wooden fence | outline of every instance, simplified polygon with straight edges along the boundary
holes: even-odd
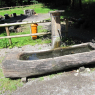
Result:
[[[8,29],[9,26],[22,25],[30,24],[37,23],[43,23],[47,21],[45,20],[41,20],[43,21],[39,21],[33,22],[35,21],[29,22],[22,22],[12,23],[0,24],[0,27],[5,27],[7,35],[8,36],[0,37],[0,39],[7,38],[9,38],[9,43],[12,44],[11,38],[24,37],[38,35],[42,35],[51,34],[51,32],[43,33],[27,34],[21,35],[10,36],[9,27]],[[65,31],[63,32],[65,32],[65,36],[67,36],[68,32],[68,19],[65,19],[66,21]],[[60,19],[62,22],[64,19]]]
[[[28,24],[39,23],[43,23],[45,21],[43,20],[44,21],[31,22],[20,22],[14,23],[10,23],[6,24],[8,23],[4,24],[0,24],[0,27],[5,27],[7,35],[8,36],[0,37],[0,39],[7,38],[9,38],[9,43],[12,44],[11,38],[23,37],[37,35],[43,35],[50,34],[52,32],[42,33],[28,34],[20,35],[10,36],[9,27],[8,29],[9,26],[22,25]]]

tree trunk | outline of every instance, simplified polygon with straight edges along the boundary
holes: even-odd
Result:
[[[71,0],[71,8],[74,8],[74,4],[75,6],[74,1],[76,0]]]

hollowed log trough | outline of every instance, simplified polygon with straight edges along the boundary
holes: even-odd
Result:
[[[95,63],[95,52],[94,47],[93,47],[86,43],[87,44],[82,44],[69,47],[65,48],[59,48],[51,50],[35,52],[16,52],[8,53],[4,59],[2,63],[3,70],[4,74],[5,77],[12,78],[16,78],[27,77],[31,76],[44,74],[56,71],[63,70],[69,68],[77,67],[90,64]],[[45,52],[47,56],[47,53],[52,53],[53,57],[44,58],[40,59],[28,60],[28,59],[23,57],[23,55],[27,55],[29,59],[29,55],[33,54],[37,54],[39,55],[44,54]],[[87,49],[89,46],[90,48],[90,50],[87,50]],[[80,50],[83,49],[82,51]],[[24,58],[23,60],[21,59]],[[87,47],[86,49],[85,47],[86,47]],[[57,55],[58,53],[58,57]],[[59,52],[60,51],[62,52]],[[63,54],[64,53],[66,54]],[[64,55],[61,55],[62,54]]]

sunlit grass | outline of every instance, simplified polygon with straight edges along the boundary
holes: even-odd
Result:
[[[24,10],[27,9],[35,9],[33,10],[37,13],[48,13],[48,12],[53,10],[46,7],[43,7],[43,4],[35,4],[30,6],[29,6],[22,8],[23,7],[17,8],[13,8],[4,10],[0,10],[0,15],[4,16],[6,14],[11,14],[16,13],[18,16],[20,14],[24,14]],[[57,9],[52,9],[55,10]]]

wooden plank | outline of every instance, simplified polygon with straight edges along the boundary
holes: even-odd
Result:
[[[48,13],[56,13],[61,12],[65,12],[65,10],[54,10],[56,11],[51,11]]]
[[[44,23],[44,20],[40,21],[38,21],[34,22],[36,21],[28,22],[23,22],[11,23],[4,24],[0,24],[0,27],[12,26],[19,25],[31,24],[36,23]]]
[[[10,33],[8,27],[5,27],[7,35],[8,36],[10,36]],[[9,43],[12,44],[12,42],[10,38],[9,39]]]
[[[51,34],[51,32],[46,32],[48,33],[40,33],[30,34],[18,35],[12,36],[8,36],[0,37],[0,39],[7,38],[11,38],[24,37],[37,35],[42,35]]]

